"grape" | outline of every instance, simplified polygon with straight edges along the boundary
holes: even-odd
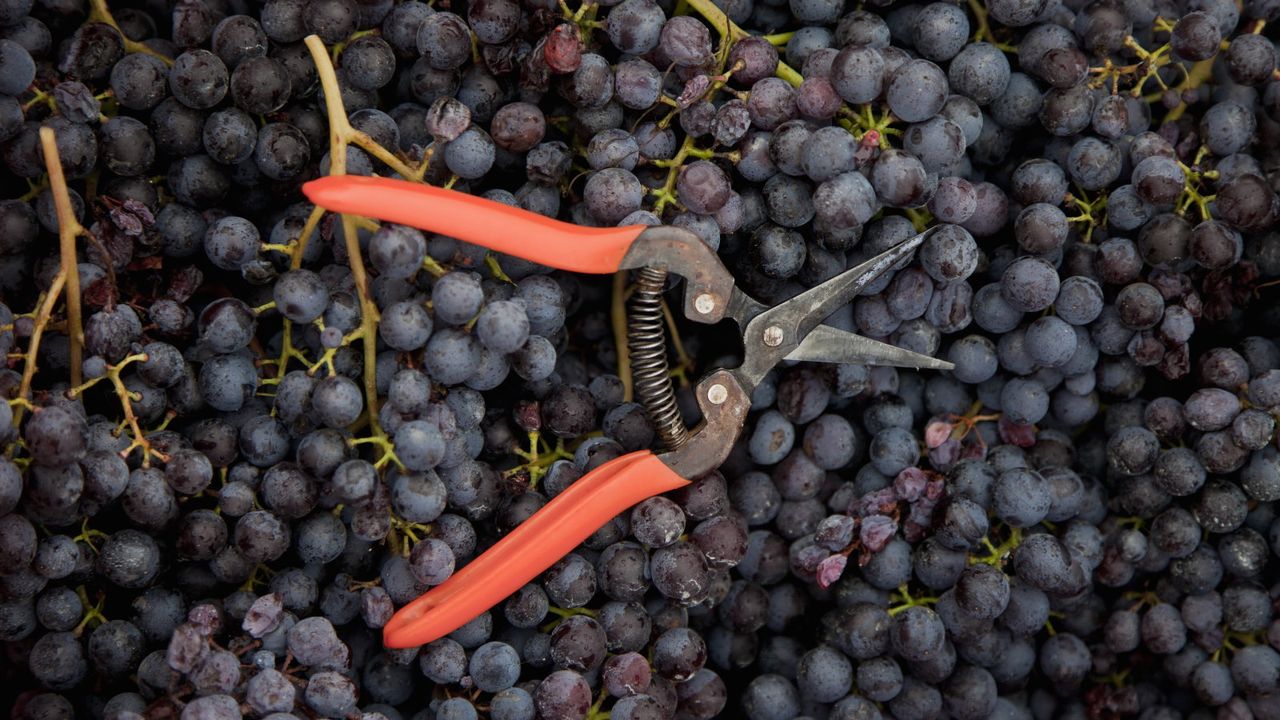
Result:
[[[874,191],[869,181],[858,172],[845,173],[820,184],[813,193],[813,204],[816,219],[834,229],[844,229],[859,226],[869,221],[879,207]]]
[[[380,329],[381,338],[392,348],[403,351],[410,351],[422,348],[432,335],[433,327],[431,317],[421,303],[410,301],[401,301],[392,305],[385,311]]]
[[[1044,317],[1035,321],[1027,328],[1025,340],[1028,352],[1036,362],[1044,366],[1060,367],[1071,361],[1077,349],[1077,338],[1074,328],[1066,322],[1056,317]]]
[[[742,701],[744,710],[752,720],[778,720],[782,718],[799,716],[801,699],[796,686],[783,676],[775,674],[762,674],[753,679],[747,687]]]
[[[294,706],[295,691],[293,686],[283,674],[272,668],[268,668],[260,671],[250,679],[246,685],[246,702],[256,711],[263,714],[274,712],[286,712]]]
[[[956,94],[949,96],[940,113],[942,117],[951,122],[961,129],[967,146],[973,145],[981,137],[984,124],[982,112],[975,102],[965,96]]]
[[[807,697],[822,700],[836,700],[842,698],[848,693],[853,681],[853,670],[849,661],[842,653],[828,646],[819,646],[802,657],[797,667],[797,687]]]
[[[75,635],[68,632],[46,634],[37,640],[30,651],[29,664],[32,673],[43,686],[55,690],[69,690],[79,683],[89,670],[83,651]]]
[[[991,4],[989,10],[994,18],[1002,24],[1014,27],[1018,27],[1031,24],[1044,9],[1047,3],[1036,0],[1000,0]]]
[[[1133,283],[1121,289],[1116,298],[1115,306],[1118,312],[1120,321],[1127,327],[1136,330],[1144,330],[1155,326],[1163,316],[1165,308],[1164,299],[1154,287],[1145,283]]]
[[[214,51],[230,68],[234,68],[243,60],[264,55],[267,49],[267,38],[257,19],[246,15],[232,15],[220,21],[215,27],[212,34],[212,46]]]
[[[199,377],[200,391],[208,404],[216,409],[228,412],[240,409],[247,400],[252,397],[257,387],[257,372],[251,359],[243,354],[218,355],[202,364]]]
[[[670,19],[662,26],[658,46],[672,61],[681,66],[701,66],[712,56],[710,33],[706,26],[692,17],[679,16]]]
[[[962,280],[970,275],[976,270],[978,261],[977,246],[971,235],[962,227],[954,225],[944,225],[926,237],[920,249],[920,256],[923,269],[934,279],[940,282],[948,282]]]
[[[924,122],[913,125],[904,136],[904,148],[919,157],[925,168],[931,172],[939,172],[952,166],[962,158],[966,143],[963,129],[957,124],[942,117],[934,117]]]
[[[762,130],[772,130],[795,116],[795,92],[789,84],[779,78],[770,77],[759,80],[752,86],[747,106],[753,125]]]
[[[840,108],[841,98],[830,81],[823,77],[807,78],[796,91],[796,102],[798,111],[807,118],[828,119],[834,116]],[[735,130],[739,127],[744,133],[749,124],[749,115],[744,104],[729,105],[730,110],[725,112],[723,106],[717,113],[717,120],[731,111],[733,115],[725,120],[723,126],[729,126],[728,120],[732,120],[732,126]],[[718,141],[733,144],[741,135],[727,133],[716,137]]]
[[[681,535],[684,529],[684,514],[675,503],[664,498],[653,498],[642,503],[632,510],[631,515],[632,530],[638,540],[651,547],[663,547],[672,543]]]
[[[96,561],[95,568],[114,584],[124,588],[138,588],[146,586],[159,570],[159,550],[155,542],[148,536],[135,530],[123,530],[111,536],[103,546]]]
[[[1043,203],[1038,203],[1026,207],[1019,214],[1015,222],[1014,229],[1019,245],[1025,250],[1031,253],[1040,254],[1051,252],[1061,247],[1066,241],[1069,229],[1065,214],[1055,206]]]
[[[940,112],[946,100],[947,78],[938,66],[927,60],[912,60],[905,63],[894,71],[889,78],[885,91],[886,100],[895,115],[907,122],[919,122],[928,119]]]
[[[1062,280],[1057,297],[1054,302],[1054,308],[1058,318],[1070,324],[1078,326],[1087,325],[1100,315],[1104,307],[1103,291],[1096,280],[1083,276],[1072,276]]]
[[[633,212],[639,209],[644,193],[643,187],[632,173],[620,167],[612,167],[600,170],[592,174],[588,179],[584,194],[585,201],[590,212],[603,223],[615,224]]]
[[[727,178],[719,167],[707,161],[697,161],[682,169],[676,184],[676,190],[681,200],[691,211],[702,214],[708,214],[720,209],[728,200],[731,191]]]
[[[478,178],[487,173],[494,163],[495,150],[493,140],[482,129],[472,126],[445,146],[444,155],[445,162],[451,172],[461,177],[471,179]]]
[[[853,136],[839,128],[829,127],[820,129],[808,135],[803,143],[801,164],[805,175],[817,182],[822,182],[838,175],[855,169],[855,157],[857,149],[857,143]]]
[[[309,323],[319,317],[324,311],[329,301],[329,293],[319,276],[309,270],[297,269],[282,274],[276,281],[273,292],[277,308],[289,319],[299,323]]]
[[[302,169],[310,157],[310,147],[306,136],[296,127],[289,123],[278,122],[265,125],[259,129],[253,155],[255,166],[267,177],[277,180],[287,180],[296,176]]]
[[[425,238],[420,232],[407,226],[388,224],[379,228],[370,239],[369,251],[371,263],[384,275],[397,278],[411,277],[421,265],[425,258],[427,247]]]
[[[87,426],[84,419],[69,409],[57,405],[37,410],[25,428],[24,437],[26,445],[35,463],[47,467],[60,467],[77,461],[85,455],[89,440]]]
[[[613,78],[606,60],[598,54],[584,54],[573,72],[571,80],[566,86],[566,95],[575,106],[585,109],[601,109],[608,103],[613,93]]]
[[[238,65],[231,74],[230,83],[230,93],[237,106],[250,113],[263,114],[277,110],[286,103],[292,90],[291,78],[284,64],[272,58],[256,57],[247,59]]]
[[[615,98],[625,107],[632,109],[645,109],[650,107],[657,101],[660,91],[660,76],[656,68],[648,62],[638,58],[626,60],[615,67],[614,89]],[[616,7],[611,14],[616,15],[620,10]]]
[[[885,67],[882,55],[870,46],[850,45],[841,50],[831,62],[830,80],[838,95],[847,102],[857,104],[869,102],[879,97],[884,83]]]
[[[1193,61],[1204,60],[1211,57],[1217,53],[1222,36],[1217,20],[1210,14],[1200,11],[1189,13],[1178,20],[1171,33],[1170,44],[1174,52],[1182,58]]]
[[[415,471],[424,471],[435,467],[445,455],[445,441],[437,429],[425,421],[415,420],[401,425],[395,432],[394,444],[397,456],[408,469]]]
[[[940,221],[948,223],[962,223],[971,217],[976,208],[976,194],[971,184],[964,179],[950,176],[939,179],[936,191],[928,202],[928,208]]]
[[[650,51],[658,45],[665,18],[663,13],[657,5],[649,0],[625,0],[610,11],[607,30],[611,43],[621,51],[638,55]]]
[[[948,69],[948,77],[950,84],[954,90],[970,98],[979,105],[988,105],[1003,93],[1010,78],[1010,66],[1003,53],[991,45],[984,43],[972,43],[964,46],[955,53]],[[948,58],[928,58],[935,60]]]
[[[927,202],[930,191],[930,179],[922,163],[914,156],[909,153],[890,149],[884,152],[873,167],[871,179],[873,187],[882,202],[888,205],[903,207],[915,207]]]
[[[223,164],[237,164],[252,156],[258,135],[258,129],[249,115],[238,109],[229,109],[213,113],[205,123],[203,134],[204,148],[211,158]]]
[[[1044,309],[1054,302],[1060,289],[1060,281],[1055,269],[1045,261],[1037,258],[1025,257],[1016,260],[1008,266],[1002,276],[1000,286],[1002,298],[1017,310],[1023,312],[1033,312]]]
[[[1154,205],[1167,205],[1176,201],[1183,191],[1186,181],[1185,175],[1174,159],[1161,156],[1151,156],[1141,161],[1133,170],[1133,185],[1136,193],[1145,201]]]
[[[1035,123],[1043,102],[1043,95],[1033,79],[1022,73],[1014,72],[1010,76],[1004,92],[988,106],[991,116],[1000,127],[1014,129],[1026,128]],[[988,124],[984,121],[983,129],[988,129]]]
[[[1233,79],[1242,84],[1254,86],[1260,85],[1270,78],[1276,64],[1276,51],[1270,43],[1262,42],[1263,38],[1252,34],[1243,34],[1232,39],[1226,53],[1227,69]]]
[[[1219,103],[1208,109],[1201,120],[1200,130],[1205,139],[1206,146],[1217,155],[1224,156],[1240,151],[1250,142],[1255,128],[1255,121],[1252,113],[1240,103],[1227,101]]]
[[[1111,184],[1119,176],[1121,159],[1118,150],[1115,146],[1096,138],[1087,137],[1073,144],[1068,157],[1067,168],[1071,177],[1086,190],[1099,190]]]
[[[1129,126],[1129,109],[1125,100],[1117,96],[1108,96],[1098,102],[1095,106],[1091,122],[1091,126],[1094,132],[1108,139],[1116,139],[1124,135]]]
[[[198,110],[212,107],[222,100],[228,92],[230,79],[227,68],[222,59],[208,50],[194,49],[183,53],[176,58],[168,76],[169,89],[174,98],[186,106]]]

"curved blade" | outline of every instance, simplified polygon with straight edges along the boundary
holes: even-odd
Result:
[[[740,382],[750,393],[777,363],[800,349],[805,338],[841,305],[848,302],[871,282],[911,255],[936,228],[931,228],[893,247],[778,305],[748,317],[757,308],[746,305],[731,307],[731,313],[743,330],[744,363],[733,372]],[[887,351],[880,355],[891,357]],[[857,357],[856,348],[852,357]]]
[[[826,325],[819,325],[812,330],[795,349],[785,356],[787,360],[835,363],[851,363],[878,366],[887,366],[920,369],[949,370],[955,368],[952,363]]]

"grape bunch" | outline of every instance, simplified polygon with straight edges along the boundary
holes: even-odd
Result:
[[[0,457],[0,696],[14,718],[474,720],[793,720],[1236,720],[1280,718],[1280,319],[1274,300],[1280,277],[1280,86],[1276,1],[826,0],[441,0],[0,0]],[[587,473],[631,451],[663,448],[632,384],[625,318],[634,278],[578,276],[437,234],[310,205],[301,184],[341,174],[392,177],[454,190],[586,227],[672,224],[705,240],[752,296],[779,303],[931,227],[923,246],[826,319],[826,324],[954,363],[949,372],[784,361],[754,390],[747,424],[721,468],[621,513],[535,580],[447,636],[416,649],[386,649],[381,632],[398,609],[446,580]],[[671,374],[686,424],[701,420],[691,388],[701,373],[742,359],[723,328],[683,322],[675,282],[665,298]]]

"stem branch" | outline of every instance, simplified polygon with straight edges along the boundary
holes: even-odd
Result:
[[[81,312],[81,298],[76,249],[76,238],[85,231],[74,216],[63,168],[57,150],[55,133],[52,128],[42,127],[39,132],[47,171],[54,200],[58,226],[60,254],[60,272],[65,278],[67,325],[66,331],[70,342],[70,381],[72,386],[77,386],[83,382],[82,363],[84,336]]]
[[[360,299],[364,369],[364,386],[370,429],[376,437],[386,438],[378,420],[378,404],[376,374],[376,337],[380,315],[370,292],[368,276],[363,261],[354,217],[343,213],[341,217],[341,225],[353,281]],[[330,175],[339,176],[346,174],[347,145],[357,136],[348,119],[342,103],[337,77],[331,59],[319,37],[311,34],[304,40],[312,56],[323,91],[330,128]]]

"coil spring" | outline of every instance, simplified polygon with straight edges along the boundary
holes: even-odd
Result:
[[[667,450],[677,450],[689,441],[689,433],[680,413],[668,367],[666,339],[661,301],[667,274],[665,270],[646,267],[638,271],[636,284],[628,314],[628,345],[635,393],[654,424],[659,437]]]

